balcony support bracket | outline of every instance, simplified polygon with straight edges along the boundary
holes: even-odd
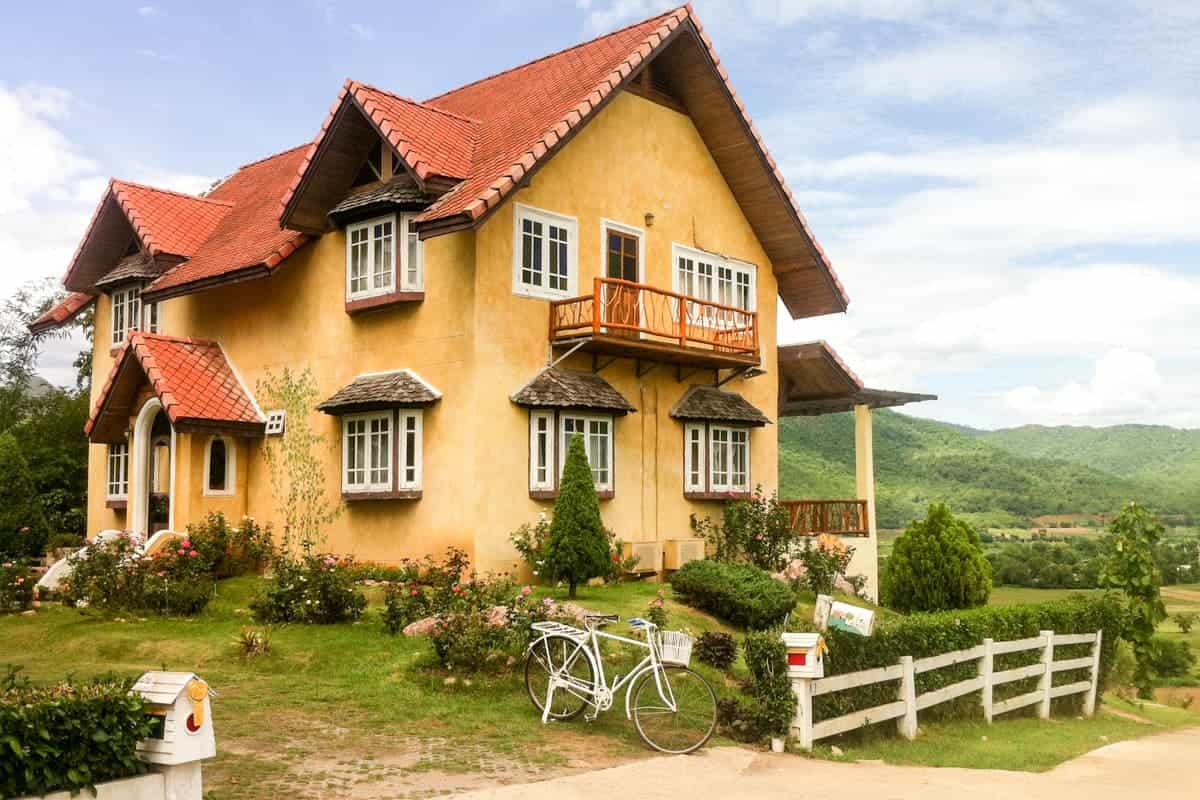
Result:
[[[618,360],[618,356],[611,357],[606,360],[601,359],[598,354],[594,353],[592,355],[592,371],[597,374]]]
[[[548,359],[548,366],[552,367],[557,365],[568,358],[586,344],[589,340],[586,338],[581,338],[573,342],[564,342],[556,344],[572,344],[563,354],[556,358],[553,357],[554,345],[552,344],[550,356]]]
[[[700,368],[687,368],[680,366],[676,366],[676,376],[677,382],[681,383],[693,375],[700,371]]]
[[[738,367],[731,370],[725,377],[721,377],[720,370],[716,371],[714,386],[719,387],[739,377],[746,375],[753,367]]]
[[[658,366],[658,362],[643,362],[640,358],[635,361],[636,376],[640,378],[650,373]]]

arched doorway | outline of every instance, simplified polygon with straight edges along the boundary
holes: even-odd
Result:
[[[134,532],[148,536],[160,530],[173,529],[174,462],[175,442],[174,432],[158,398],[152,398],[144,404],[135,421],[131,446],[131,469],[129,493],[130,508],[129,525]]]

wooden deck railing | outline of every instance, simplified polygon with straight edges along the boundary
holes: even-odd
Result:
[[[688,347],[705,347],[727,352],[754,355],[758,354],[758,323],[756,313],[655,288],[647,285],[612,278],[594,278],[593,294],[551,302],[550,310],[550,339],[554,341],[583,336],[604,334],[646,339]]]
[[[868,536],[866,500],[852,499],[850,500],[783,500],[779,503],[788,509],[792,531],[795,535],[814,536],[825,533],[850,536]]]

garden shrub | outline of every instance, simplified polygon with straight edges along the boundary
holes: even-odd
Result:
[[[103,680],[87,684],[66,683],[44,688],[34,688],[17,680],[15,670],[10,670],[8,676],[0,681],[0,743],[5,749],[0,761],[0,797],[40,795],[59,790],[77,791],[97,784],[146,772],[146,764],[136,757],[136,744],[150,734],[150,725],[144,712],[142,697],[129,694],[130,681]]]
[[[7,613],[24,611],[31,608],[37,579],[24,563],[7,561],[0,565],[0,613]]]
[[[30,477],[30,470],[15,436],[10,432],[0,433],[0,498],[4,498],[0,505],[0,558],[11,559],[36,558],[43,554],[48,533],[44,512],[35,486]]]
[[[801,573],[794,576],[785,574],[791,581],[794,589],[807,588],[815,594],[833,595],[838,579],[844,577],[855,550],[847,545],[837,536],[830,534],[822,534],[817,537],[806,537],[802,546],[797,554],[797,560],[803,569]],[[848,580],[857,595],[865,584],[865,576],[856,576]]]
[[[476,671],[485,669],[502,658],[519,655],[535,635],[530,627],[532,623],[557,617],[557,608],[550,597],[535,601],[528,586],[503,598],[497,596],[504,588],[505,580],[490,581],[484,580],[457,591],[458,601],[449,611],[439,614],[429,637],[441,666]],[[506,605],[498,605],[497,600],[505,600]],[[509,583],[509,589],[516,589]]]
[[[991,589],[991,566],[983,554],[977,532],[966,522],[954,516],[945,504],[932,504],[924,520],[914,520],[896,540],[881,573],[881,591],[884,605],[902,612],[929,612],[985,606]]]
[[[1131,502],[1113,521],[1105,538],[1106,555],[1100,571],[1100,585],[1105,588],[1118,589],[1125,594],[1126,626],[1121,635],[1132,645],[1138,663],[1134,681],[1140,697],[1151,697],[1153,665],[1156,655],[1153,641],[1157,626],[1168,616],[1160,592],[1161,575],[1154,560],[1154,549],[1164,532],[1163,526],[1148,510]]]
[[[1184,677],[1190,674],[1196,663],[1196,656],[1192,653],[1189,643],[1185,641],[1174,641],[1157,635],[1151,642],[1150,655],[1150,674],[1157,679],[1167,679]]]
[[[553,517],[543,551],[546,577],[553,581],[565,581],[568,586],[568,596],[574,600],[578,585],[596,577],[605,577],[611,574],[613,560],[608,534],[602,524],[597,493],[581,435],[577,434],[572,438],[565,461]]]
[[[736,660],[738,647],[735,638],[728,633],[716,631],[706,631],[699,636],[694,647],[694,655],[701,662],[722,670],[727,670]]]
[[[121,537],[88,548],[85,552],[70,557],[72,572],[59,588],[66,605],[94,608],[109,612],[128,611],[187,616],[198,614],[205,608],[213,595],[214,583],[212,554],[202,554],[191,540],[186,539],[149,557],[139,554],[130,536]]]
[[[797,701],[787,674],[787,653],[778,628],[748,633],[743,643],[743,652],[750,675],[750,680],[746,688],[754,700],[752,715],[760,735],[778,737],[786,736],[795,717]]]
[[[691,516],[691,527],[696,534],[705,540],[707,556],[716,561],[729,563],[746,562],[770,572],[778,571],[784,567],[794,539],[787,509],[779,503],[777,495],[766,496],[759,485],[750,499],[726,502],[724,506],[722,524],[718,525],[710,519]]]
[[[668,615],[665,606],[665,599],[663,590],[659,589],[655,597],[648,602],[645,617],[647,620],[655,625],[661,630],[666,628],[668,623]]]
[[[78,549],[86,543],[84,537],[78,534],[70,533],[58,533],[49,537],[46,546],[47,553],[57,550]]]
[[[543,512],[532,526],[527,523],[523,524],[510,534],[510,540],[528,567],[534,578],[543,578],[547,568],[544,555],[552,524]],[[605,562],[607,566],[604,574],[596,576],[611,580],[616,580],[626,573],[633,572],[641,560],[635,555],[624,556],[624,542],[617,537],[613,531],[605,529],[605,534],[609,542],[609,557]]]
[[[275,560],[272,577],[263,593],[250,603],[256,621],[266,623],[286,623],[333,624],[353,621],[360,618],[367,605],[367,597],[356,588],[351,570],[332,555],[307,554],[297,558],[283,554]]]
[[[671,576],[670,581],[675,591],[683,597],[687,603],[707,611],[732,624],[751,629],[762,629],[779,624],[795,606],[795,596],[787,585],[773,578],[764,570],[749,564],[728,564],[705,559],[688,562]]]
[[[187,526],[188,540],[200,554],[212,574],[219,579],[261,572],[274,557],[275,551],[271,526],[260,526],[253,517],[244,516],[237,527],[232,527],[222,513],[210,512],[202,523]]]
[[[1100,692],[1104,690],[1116,654],[1118,638],[1124,622],[1121,606],[1115,595],[1093,596],[1075,595],[1061,601],[1009,606],[992,606],[963,611],[913,615],[900,618],[878,618],[873,636],[865,637],[832,628],[823,633],[829,649],[824,660],[826,677],[897,664],[905,654],[916,659],[974,647],[990,637],[997,642],[1035,637],[1044,629],[1063,634],[1102,631]],[[815,719],[819,721],[896,700],[898,680],[820,696],[815,701]],[[916,690],[919,695],[978,675],[978,662],[971,661],[916,675]],[[980,718],[980,694],[975,692],[920,712],[927,718]],[[1034,663],[1041,659],[1041,649],[995,656],[994,669],[998,672]],[[1036,690],[1038,677],[996,686],[994,702]],[[1091,655],[1092,644],[1056,647],[1055,658],[1061,660]],[[1089,669],[1055,672],[1055,686],[1089,679]],[[1081,694],[1054,700],[1055,706],[1076,711],[1082,698]]]
[[[1173,620],[1182,633],[1189,634],[1197,620],[1200,620],[1200,615],[1196,612],[1178,612],[1173,616]]]
[[[411,623],[430,615],[431,607],[429,597],[424,587],[416,583],[390,583],[385,587],[384,598],[384,607],[381,613],[385,630],[392,635],[396,635]]]

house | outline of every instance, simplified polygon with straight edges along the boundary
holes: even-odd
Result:
[[[862,408],[922,398],[869,391],[821,344],[777,348],[778,312],[801,318],[844,311],[849,300],[741,104],[694,12],[687,5],[420,102],[348,80],[312,142],[243,166],[202,197],[112,180],[64,277],[71,296],[33,324],[53,328],[93,305],[96,320],[89,467],[88,529],[179,530],[213,512],[278,520],[264,445],[294,422],[265,399],[260,382],[286,368],[310,371],[320,394],[307,420],[322,437],[325,485],[346,502],[328,531],[327,549],[385,563],[462,546],[482,569],[511,569],[516,557],[507,534],[551,508],[569,436],[583,435],[607,525],[661,568],[662,545],[689,539],[691,514],[719,516],[722,501],[777,487],[777,437],[771,425],[782,414]],[[797,527],[862,535],[874,560],[869,440],[858,500],[827,505],[791,504]]]

